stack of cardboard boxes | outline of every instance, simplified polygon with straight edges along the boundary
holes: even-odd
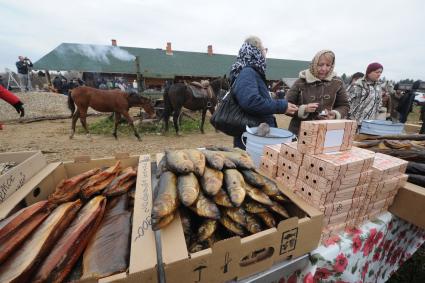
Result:
[[[353,139],[356,129],[356,122],[349,120],[336,120],[332,121],[311,121],[302,123],[298,142],[287,143],[265,147],[260,167],[284,186],[292,190],[299,196],[310,204],[324,213],[323,227],[323,234],[324,238],[345,228],[360,224],[364,221],[388,209],[392,202],[399,187],[404,185],[407,177],[403,173],[407,165],[403,160],[356,147],[352,147]]]

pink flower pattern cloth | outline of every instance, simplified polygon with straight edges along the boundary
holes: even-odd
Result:
[[[386,282],[390,277],[425,241],[425,230],[424,230],[397,217],[388,212],[385,212],[375,219],[367,222],[359,228],[348,230],[330,238],[310,254],[309,264],[284,277],[280,278],[279,283],[290,283],[301,282],[305,283],[328,282],[334,282],[338,283],[349,282],[361,283],[378,282]]]

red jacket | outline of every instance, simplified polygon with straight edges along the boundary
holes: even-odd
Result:
[[[9,91],[1,85],[0,86],[0,98],[4,100],[13,106],[19,102],[20,102],[20,99],[15,95],[11,92]]]

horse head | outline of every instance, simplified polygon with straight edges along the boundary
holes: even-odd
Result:
[[[142,107],[146,112],[149,116],[152,119],[156,117],[154,108],[155,102],[149,98],[138,94],[134,92],[133,92],[128,95],[128,101],[129,107]]]

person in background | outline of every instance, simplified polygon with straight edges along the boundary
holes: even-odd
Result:
[[[19,97],[18,97],[14,94],[1,85],[0,86],[0,98],[7,102],[8,103],[13,106],[20,116],[21,117],[23,117],[25,114],[24,108],[22,103]]]
[[[362,78],[363,76],[364,78],[364,74],[361,72],[357,72],[355,73],[351,76],[350,83],[346,89],[346,92],[349,92],[350,90],[354,85],[357,80]]]
[[[368,65],[365,76],[355,82],[354,86],[349,90],[348,95],[350,106],[350,110],[349,115],[351,119],[356,120],[359,126],[360,126],[363,120],[376,120],[382,105],[382,91],[381,86],[379,83],[379,79],[383,71],[383,66],[379,63],[375,62]]]
[[[391,102],[390,116],[392,121],[394,122],[398,122],[400,118],[400,114],[397,109],[399,108],[399,104],[400,100],[404,94],[400,88],[398,83],[396,84],[395,84],[392,92],[390,92]]]
[[[410,90],[407,91],[400,100],[399,103],[398,107],[398,111],[400,114],[400,122],[402,123],[406,123],[409,113],[412,112],[412,108],[415,97],[415,93],[420,86],[420,81],[418,80],[413,83],[413,84]]]
[[[340,119],[345,118],[348,113],[349,106],[343,81],[333,71],[335,64],[335,54],[329,50],[324,50],[317,53],[314,57],[309,68],[300,72],[299,77],[295,82],[286,95],[288,102],[293,103],[299,106],[298,111],[291,115],[293,117],[290,122],[289,130],[296,135],[298,134],[301,122],[307,120]]]
[[[257,36],[250,36],[245,40],[240,49],[235,63],[231,66],[230,77],[232,85],[232,93],[242,109],[249,114],[257,116],[271,127],[277,127],[276,119],[273,114],[293,114],[298,108],[293,104],[284,99],[271,99],[266,82],[266,56],[267,50],[263,45],[262,41]],[[234,138],[234,147],[245,149],[240,136]]]
[[[32,90],[31,83],[29,76],[29,68],[33,66],[32,61],[28,58],[23,56],[19,56],[18,59],[20,60],[16,62],[16,64],[17,70],[20,81],[20,85],[21,89],[22,92],[26,91],[30,91]]]

